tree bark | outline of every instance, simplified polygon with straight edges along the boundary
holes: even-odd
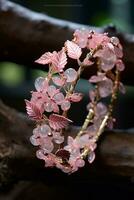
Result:
[[[73,33],[75,29],[84,28],[91,30],[95,30],[99,32],[107,32],[111,35],[118,36],[124,48],[124,59],[126,66],[126,70],[122,73],[123,81],[127,84],[134,84],[133,73],[134,75],[134,35],[119,32],[115,27],[109,26],[101,28],[91,27],[86,25],[73,23],[68,21],[56,19],[43,14],[31,11],[21,6],[6,0],[0,0],[0,61],[9,61],[28,66],[37,67],[43,68],[33,62],[40,56],[47,51],[59,50],[67,39],[71,39]],[[90,69],[84,73],[84,77],[88,78],[91,72]]]
[[[45,181],[48,177],[49,181],[54,175],[56,181],[64,178],[68,176],[66,176],[58,170],[54,169],[48,169],[44,167],[43,161],[36,159],[35,154],[36,148],[31,145],[29,141],[29,138],[32,133],[32,130],[34,126],[34,123],[28,119],[22,114],[14,110],[0,102],[0,173],[1,183],[9,183],[10,181],[23,180],[41,180]],[[74,174],[69,177],[89,180],[92,177],[101,176],[99,175],[108,176],[113,175],[127,177],[133,177],[134,173],[134,130],[113,130],[109,131],[105,131],[100,139],[96,153],[96,159],[94,163],[90,165],[88,163],[85,168]],[[79,127],[71,127],[67,130],[66,134],[74,135],[78,131]]]

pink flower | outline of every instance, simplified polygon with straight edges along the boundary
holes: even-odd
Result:
[[[76,30],[73,35],[74,35],[74,42],[80,46],[81,48],[85,48],[87,45],[88,38],[90,37],[90,31],[89,31],[85,29],[78,29],[80,30]]]
[[[112,69],[116,63],[117,57],[116,59],[116,54],[115,54],[113,45],[109,43],[101,49],[99,50],[95,53],[94,57],[98,57],[100,60],[101,61],[100,66],[102,70],[107,71]]]
[[[98,33],[92,32],[91,35],[88,40],[87,48],[92,49],[94,49],[101,45],[103,45],[107,44],[110,40],[110,38],[105,34]]]

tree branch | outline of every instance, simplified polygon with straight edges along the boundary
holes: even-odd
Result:
[[[134,73],[134,35],[122,33],[118,31],[113,27],[109,26],[105,28],[98,28],[86,26],[82,24],[78,24],[67,21],[56,19],[48,16],[44,14],[34,12],[27,9],[21,6],[6,0],[0,0],[0,61],[9,61],[29,66],[36,67],[40,65],[34,64],[34,60],[41,56],[44,52],[56,50],[60,49],[65,41],[72,38],[72,35],[75,29],[82,28],[84,27],[91,30],[93,29],[99,32],[109,32],[109,34],[118,36],[122,43],[124,48],[124,58],[126,66],[126,70],[123,73],[123,79],[125,83],[134,85],[133,75]],[[85,71],[84,77],[89,77],[89,72]]]
[[[61,178],[65,178],[65,175],[58,170],[54,169],[45,169],[43,161],[36,159],[35,154],[36,148],[31,145],[29,141],[29,138],[32,133],[32,130],[34,126],[34,123],[26,118],[25,116],[10,108],[0,102],[0,173],[1,183],[6,182],[18,180],[46,180],[46,177],[50,177],[55,176],[55,180],[61,180]],[[96,154],[96,158],[95,162],[91,165],[89,165],[79,172],[72,175],[73,177],[89,179],[93,176],[102,175],[109,176],[110,174],[123,176],[128,177],[134,175],[134,130],[131,131],[127,130],[113,130],[111,131],[105,131],[99,142],[98,147]],[[73,135],[78,131],[79,127],[71,127],[67,130],[67,134]]]

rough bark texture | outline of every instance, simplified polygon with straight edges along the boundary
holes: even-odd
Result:
[[[66,40],[72,38],[72,35],[75,29],[82,28],[84,27],[91,30],[95,30],[99,32],[107,32],[111,35],[117,35],[121,41],[124,48],[124,58],[126,66],[126,70],[123,74],[123,78],[126,84],[134,84],[133,78],[134,70],[134,35],[127,34],[117,31],[115,27],[109,26],[102,28],[98,28],[86,26],[82,24],[78,24],[66,21],[53,18],[48,16],[44,14],[37,13],[29,10],[21,6],[6,0],[0,0],[0,61],[9,61],[34,67],[38,66],[34,64],[34,60],[38,58],[42,54],[47,51],[51,51],[60,49]],[[89,72],[85,72],[85,77],[89,77]]]
[[[67,176],[55,169],[48,169],[44,168],[44,163],[35,157],[35,147],[32,147],[29,141],[29,137],[32,133],[33,126],[34,126],[33,122],[28,120],[25,116],[10,108],[6,106],[1,102],[0,103],[0,151],[0,173],[1,183],[9,183],[10,181],[21,180],[50,180],[54,175],[55,179],[52,181],[54,182],[62,178],[64,178]],[[127,177],[133,177],[134,173],[134,131],[113,130],[111,131],[105,131],[98,145],[96,160],[93,164],[89,166],[89,165],[79,172],[71,176],[71,177],[88,179],[95,176],[100,175],[108,176],[109,175],[119,175]],[[79,127],[71,127],[66,131],[73,135],[78,131]]]
[[[30,66],[37,67],[37,65],[33,64],[35,59],[37,59],[40,55],[46,51],[56,50],[61,48],[65,40],[70,39],[74,30],[77,28],[82,28],[84,25],[69,22],[52,18],[40,13],[36,13],[20,6],[5,0],[0,0],[0,61],[9,61]],[[54,169],[44,169],[44,165],[43,162],[35,158],[35,150],[29,142],[29,136],[31,135],[34,124],[23,115],[12,109],[6,106],[0,101],[0,178],[2,184],[7,182],[19,180],[46,180],[47,176],[55,177],[55,183],[60,177],[64,177],[66,176]],[[78,178],[83,178],[87,179],[92,176],[101,175],[99,174],[108,175],[113,174],[128,177],[134,177],[134,130],[113,130],[111,131],[105,131],[98,145],[96,161],[91,165],[86,167],[77,174],[70,176]],[[126,65],[126,69],[123,76],[124,80],[127,84],[134,84],[133,78],[134,68],[134,36],[129,34],[120,33],[113,27],[109,27],[105,28],[96,28],[97,31],[102,32],[108,31],[112,35],[118,35],[124,47],[124,56]],[[78,129],[78,127],[71,127],[66,131],[74,134]],[[95,28],[86,26],[84,28],[95,29]]]

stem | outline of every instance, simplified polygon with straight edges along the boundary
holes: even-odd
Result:
[[[87,128],[92,119],[92,118],[94,114],[94,113],[93,109],[89,109],[88,115],[87,116],[81,128],[81,129],[78,134],[77,137],[80,137],[84,132]]]
[[[113,89],[110,103],[108,111],[101,123],[101,124],[97,132],[96,131],[95,141],[99,141],[98,140],[100,136],[104,130],[104,129],[107,124],[107,122],[112,113],[113,109],[113,103],[114,105],[116,98],[117,100],[117,95],[119,84],[119,80],[120,74],[118,70],[115,71],[116,75],[114,83],[114,85]],[[89,153],[90,151],[91,150],[86,147],[84,149],[84,150],[81,155],[81,158],[85,158]]]
[[[81,65],[78,70],[77,73],[78,74],[76,79],[71,86],[68,92],[67,93],[66,97],[67,97],[71,94],[72,94],[77,84],[78,80],[79,80],[82,73],[84,69],[84,66]],[[65,117],[67,116],[68,110],[66,111],[64,111],[62,115]]]

